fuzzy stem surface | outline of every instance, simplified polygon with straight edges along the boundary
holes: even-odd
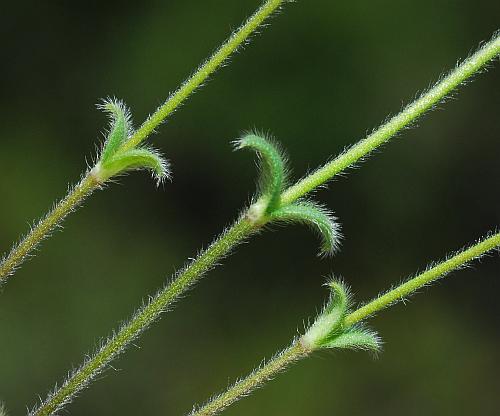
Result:
[[[237,50],[263,22],[279,8],[286,0],[266,0],[260,7],[238,30],[231,35],[228,39],[206,62],[202,64],[194,74],[190,77],[160,106],[122,146],[125,149],[133,148],[146,139],[154,130],[158,126],[195,90],[213,73],[225,62],[227,58]]]
[[[440,81],[417,99],[408,105],[398,114],[377,129],[367,137],[359,142],[330,162],[326,164],[284,191],[281,197],[281,204],[286,205],[298,199],[329,180],[334,176],[352,165],[389,140],[397,133],[414,122],[418,118],[438,103],[458,86],[477,72],[500,53],[500,31],[490,41],[486,43],[476,52],[472,56],[465,60]]]
[[[125,151],[135,148],[151,134],[157,126],[181,104],[196,89],[225,62],[228,57],[237,50],[262,23],[287,0],[267,0],[261,6],[211,57],[166,100],[119,149]],[[0,263],[0,285],[10,276],[21,263],[58,224],[98,187],[99,183],[91,175],[87,175],[64,199],[23,238],[20,243],[12,248],[10,252]]]
[[[500,233],[497,233],[480,241],[467,249],[461,251],[444,261],[430,268],[422,273],[371,301],[350,314],[345,318],[345,325],[350,326],[363,320],[368,317],[389,306],[402,300],[410,294],[455,270],[463,266],[471,261],[496,248],[500,247]]]
[[[297,360],[304,358],[310,354],[310,351],[304,348],[300,342],[295,341],[291,346],[281,352],[277,356],[261,367],[253,372],[247,377],[237,382],[229,389],[225,392],[217,396],[205,405],[197,410],[192,411],[189,416],[212,416],[219,413],[242,397],[247,395],[270,380]]]
[[[45,238],[63,221],[66,216],[77,208],[83,201],[87,197],[97,188],[99,187],[99,183],[91,174],[87,174],[67,195],[66,197],[56,204],[52,210],[34,226],[26,236],[22,238],[20,242],[12,248],[8,255],[0,262],[0,285],[4,283],[7,279],[40,243]]]
[[[107,364],[119,355],[139,334],[145,330],[183,293],[222,258],[228,254],[235,246],[256,230],[256,225],[243,217],[216,240],[181,272],[177,276],[173,281],[162,289],[125,324],[101,346],[97,352],[92,356],[79,368],[71,374],[61,387],[48,397],[44,403],[29,415],[48,416],[58,411],[104,370]]]

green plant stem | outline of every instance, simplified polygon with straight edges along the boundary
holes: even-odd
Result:
[[[61,387],[48,397],[44,403],[30,414],[40,416],[48,416],[61,409],[63,405],[67,403],[95,377],[102,372],[108,363],[119,355],[124,349],[129,344],[154,321],[183,293],[206,272],[225,256],[240,242],[256,230],[256,226],[245,218],[241,217],[235,224],[224,233],[183,270],[179,273],[175,279],[155,296],[112,336],[103,344],[101,348],[67,379]]]
[[[185,291],[191,286],[207,271],[213,267],[239,243],[266,223],[262,222],[251,220],[244,214],[232,227],[203,252],[179,274],[175,278],[172,283],[163,289],[124,326],[100,348],[98,352],[94,355],[70,376],[57,391],[46,399],[41,406],[30,414],[38,416],[50,415],[69,401],[97,375],[102,372],[106,365],[122,351]],[[368,147],[364,146],[365,139],[329,164],[295,184],[283,192],[281,198],[281,205],[289,204],[327,181],[333,176],[350,165],[382,143],[383,141]],[[491,60],[498,52],[498,38],[488,43],[469,60],[474,58],[481,50],[490,50],[488,54],[483,56],[482,65],[473,65],[476,71],[484,64],[487,55]],[[404,128],[406,124],[392,125],[393,135],[396,128]],[[323,169],[333,164],[337,168],[326,171]],[[496,53],[491,53],[492,45],[496,45]],[[467,73],[472,76],[474,70],[469,69]],[[414,105],[415,103],[407,107],[403,112]],[[317,172],[324,172],[319,177]],[[338,160],[342,161],[335,165]]]
[[[219,413],[242,397],[249,394],[257,388],[264,384],[280,372],[296,361],[307,356],[310,352],[302,347],[301,342],[294,342],[290,347],[284,350],[275,357],[245,378],[234,384],[229,390],[218,396],[214,397],[214,399],[198,410],[193,411],[189,416],[211,416]]]
[[[400,113],[393,117],[386,123],[381,126],[367,137],[333,160],[318,169],[282,193],[281,202],[285,206],[321,185],[383,144],[404,128],[408,126],[438,103],[458,86],[477,72],[500,53],[500,34],[495,34],[494,37],[469,58],[465,60],[440,81],[413,102],[405,107]]]
[[[430,268],[424,272],[380,296],[348,315],[345,320],[345,325],[350,326],[366,318],[391,305],[400,301],[410,294],[455,270],[487,252],[495,248],[500,247],[500,233],[497,233],[480,241],[466,250],[461,251],[444,261]]]
[[[230,55],[236,51],[263,22],[287,0],[267,0],[261,6],[212,56],[166,100],[121,147],[122,151],[130,150],[145,140],[162,121],[169,115],[197,88],[213,73],[221,66]],[[13,247],[10,252],[0,263],[0,285],[11,275],[22,262],[57,225],[100,185],[92,175],[87,175],[76,187],[23,238],[20,243]]]
[[[261,6],[239,29],[231,35],[227,41],[189,78],[169,97],[163,105],[161,105],[123,145],[123,149],[129,149],[135,147],[149,136],[154,130],[159,125],[196,89],[213,73],[220,67],[231,54],[235,52],[264,21],[283,4],[287,0],[267,0]]]
[[[20,242],[12,248],[8,255],[4,258],[0,264],[0,284],[4,283],[7,279],[23,261],[40,243],[45,238],[58,226],[67,215],[78,207],[86,197],[90,195],[99,185],[99,184],[91,174],[87,174],[67,195],[67,196],[58,203],[55,206],[44,218],[40,220]]]
[[[345,327],[351,326],[363,320],[381,310],[400,301],[405,297],[436,280],[465,265],[471,261],[500,246],[500,233],[497,233],[480,241],[469,248],[460,252],[395,288],[382,295],[348,315],[343,322]],[[258,369],[245,378],[237,382],[223,393],[215,397],[203,406],[192,411],[188,416],[212,416],[218,414],[227,407],[241,398],[246,396],[295,362],[312,354],[315,350],[307,349],[301,342],[300,338],[293,341],[292,345],[284,350]]]

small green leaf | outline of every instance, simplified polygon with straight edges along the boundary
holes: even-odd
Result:
[[[327,284],[331,289],[331,296],[329,301],[320,314],[306,332],[301,340],[302,345],[311,350],[326,348],[332,349],[339,348],[361,349],[365,350],[378,351],[380,348],[380,340],[376,333],[367,329],[361,325],[356,325],[349,327],[345,327],[344,322],[351,305],[351,296],[349,291],[345,284],[340,281],[332,280]]]
[[[286,166],[286,159],[279,147],[269,138],[262,137],[253,133],[246,135],[242,138],[234,142],[236,149],[250,148],[258,153],[260,161],[259,165],[260,175],[258,185],[260,196],[266,199],[267,206],[265,212],[270,213],[279,207],[281,193],[287,181],[288,173]]]
[[[320,348],[341,330],[342,325],[350,304],[350,296],[349,291],[344,282],[332,280],[327,284],[331,289],[331,296],[329,301],[321,313],[303,336],[303,343],[312,349]]]
[[[169,176],[168,163],[158,152],[153,149],[143,147],[136,149],[131,149],[127,151],[117,153],[104,162],[101,162],[101,169],[105,180],[115,175],[129,170],[140,169],[147,169],[151,170],[158,183],[160,183]]]
[[[114,99],[108,99],[98,106],[102,110],[109,114],[111,119],[111,126],[102,150],[100,158],[101,162],[105,162],[114,155],[120,146],[127,138],[131,131],[131,115],[129,110],[122,101]]]
[[[367,350],[376,352],[380,350],[381,346],[381,341],[378,335],[374,332],[359,325],[348,328],[321,345],[321,348],[356,349]]]
[[[318,232],[322,240],[321,250],[321,254],[332,254],[338,249],[340,239],[339,226],[336,222],[336,218],[326,209],[319,205],[309,201],[303,201],[281,207],[271,213],[271,221],[290,222],[296,222],[305,224],[311,226],[314,230]]]

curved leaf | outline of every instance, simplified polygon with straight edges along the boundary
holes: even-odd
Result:
[[[380,350],[381,346],[381,340],[377,333],[359,325],[357,325],[347,329],[321,345],[322,348],[355,349],[368,350],[376,352]]]
[[[164,159],[162,155],[153,149],[143,147],[136,149],[131,149],[127,151],[116,154],[109,158],[106,162],[102,162],[101,169],[105,172],[103,176],[109,178],[115,175],[129,170],[138,169],[147,169],[151,170],[158,183],[161,183],[164,179],[169,177],[168,162]]]
[[[331,280],[328,284],[332,291],[330,299],[320,315],[316,319],[303,336],[303,342],[312,349],[321,347],[341,331],[343,322],[348,310],[350,303],[350,296],[349,291],[343,282]]]
[[[131,130],[131,115],[129,110],[122,101],[114,99],[108,99],[98,106],[102,110],[109,114],[111,119],[111,123],[110,130],[108,134],[101,153],[101,162],[105,162],[112,157],[120,146],[127,138]]]
[[[281,193],[286,183],[288,172],[286,166],[286,158],[281,150],[270,138],[266,138],[256,134],[252,133],[246,135],[242,138],[234,142],[236,149],[250,148],[257,152],[259,156],[259,165],[260,175],[258,184],[259,192],[266,200],[266,213],[270,213],[279,207]]]
[[[345,284],[341,281],[331,280],[327,285],[332,289],[331,298],[321,313],[307,331],[302,338],[303,345],[312,350],[324,348],[357,349],[376,351],[380,349],[381,341],[377,334],[361,325],[357,325],[345,327],[344,322],[351,305],[351,296],[349,291]]]
[[[321,251],[322,254],[332,254],[338,249],[340,240],[340,228],[334,216],[325,208],[315,203],[308,201],[301,201],[291,205],[284,206],[271,213],[271,221],[292,222],[296,222],[306,224],[318,232],[322,240]]]

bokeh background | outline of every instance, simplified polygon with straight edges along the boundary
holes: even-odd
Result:
[[[500,8],[497,1],[341,1],[313,0],[288,5],[263,32],[164,124],[150,141],[172,161],[174,180],[157,190],[146,173],[133,173],[93,197],[65,222],[64,233],[57,232],[3,289],[0,301],[0,396],[13,416],[22,414],[66,375],[104,337],[237,216],[254,191],[256,172],[252,153],[233,153],[229,142],[253,126],[273,133],[289,152],[295,179],[364,136],[497,30]],[[328,295],[322,283],[331,272],[344,277],[360,301],[365,300],[500,225],[499,67],[482,74],[448,101],[359,166],[315,196],[339,216],[345,236],[341,252],[332,258],[319,259],[317,238],[304,227],[292,226],[264,233],[239,248],[136,342],[104,375],[67,408],[68,415],[182,415],[280,349],[315,315]],[[259,4],[259,0],[178,1],[129,2],[10,2],[1,12],[0,179],[0,251],[4,251],[78,179],[102,138],[107,118],[94,107],[100,97],[117,96],[130,104],[137,125]],[[500,258],[491,256],[420,293],[408,303],[391,308],[370,321],[387,343],[378,360],[357,351],[323,354],[299,363],[261,390],[226,411],[226,415],[325,415],[348,414],[394,415],[498,415]]]

